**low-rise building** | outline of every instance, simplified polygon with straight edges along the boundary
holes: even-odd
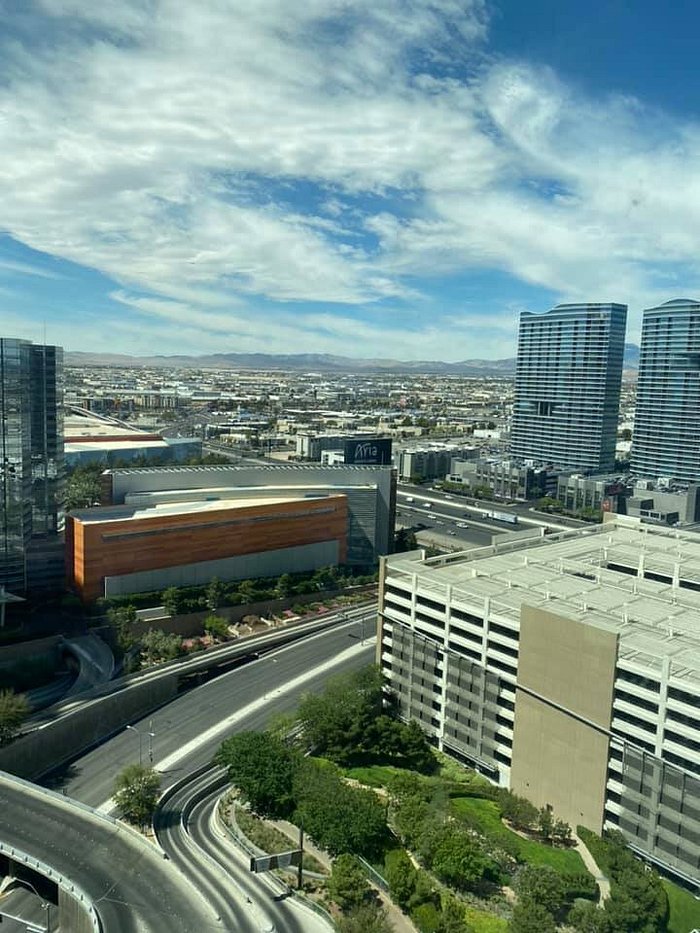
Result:
[[[557,478],[556,497],[568,510],[574,511],[589,510],[612,512],[625,511],[621,504],[628,492],[626,476],[618,474],[602,474],[589,475],[578,473],[561,473]]]
[[[197,497],[171,497],[148,492],[133,496],[128,504],[75,511],[68,516],[66,530],[67,577],[70,585],[86,602],[102,597],[159,590],[172,586],[205,585],[213,578],[232,580],[305,571],[345,563],[347,555],[347,496],[338,493],[325,496],[242,494],[219,498],[214,490],[202,490]]]
[[[309,499],[337,494],[345,495],[347,499],[347,563],[357,567],[372,567],[378,558],[392,551],[395,520],[396,475],[390,466],[371,466],[343,465],[324,467],[319,465],[282,462],[268,462],[254,466],[228,465],[151,467],[107,470],[103,475],[103,505],[137,504],[142,494],[156,494],[160,502],[195,501],[211,501],[242,498],[298,496]]]
[[[636,483],[631,496],[627,500],[627,514],[644,519],[646,521],[669,525],[694,523],[700,521],[700,486],[696,484],[672,487],[665,483],[661,484],[645,480]]]
[[[523,465],[517,461],[498,459],[478,459],[474,460],[452,459],[448,481],[463,484],[466,488],[488,487],[497,498],[524,500],[539,498],[547,495],[555,476],[544,468]]]
[[[620,830],[637,853],[696,885],[700,882],[700,538],[696,534],[646,525],[627,517],[611,515],[606,523],[533,540],[513,540],[445,557],[426,559],[422,551],[392,556],[381,563],[378,662],[395,692],[404,718],[415,718],[443,752],[477,767],[494,781],[528,798],[537,806],[551,805],[557,817],[600,833],[606,827]]]
[[[143,431],[115,419],[99,416],[93,413],[74,413],[65,415],[65,463],[70,468],[95,464],[108,466],[131,462],[175,463],[198,457],[202,455],[202,443],[200,438],[165,437],[159,433]]]
[[[406,481],[442,479],[449,473],[451,464],[454,459],[467,460],[478,456],[478,448],[442,443],[434,443],[413,447],[409,447],[401,451],[398,458],[399,478]]]

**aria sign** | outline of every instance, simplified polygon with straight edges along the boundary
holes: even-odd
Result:
[[[386,438],[363,441],[351,440],[345,441],[344,460],[346,464],[371,465],[387,465],[391,463],[391,439]]]

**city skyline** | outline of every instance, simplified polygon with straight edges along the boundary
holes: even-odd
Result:
[[[642,310],[678,295],[697,295],[697,177],[695,100],[682,71],[693,33],[683,12],[668,11],[661,24],[652,3],[613,8],[599,0],[585,18],[542,0],[523,9],[516,2],[382,0],[353,6],[322,0],[298,8],[273,0],[254,5],[214,2],[192,4],[121,2],[100,10],[74,0],[37,0],[6,15],[0,30],[4,168],[0,181],[4,209],[0,247],[0,307],[5,333],[80,350],[139,354],[228,351],[315,352],[413,359],[503,358],[514,355],[518,314],[572,301],[623,302],[630,306],[629,339],[637,343]]]

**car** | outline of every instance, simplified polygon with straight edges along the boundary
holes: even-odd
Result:
[[[446,533],[451,536],[455,536],[456,534],[457,533],[453,530],[450,530]]]

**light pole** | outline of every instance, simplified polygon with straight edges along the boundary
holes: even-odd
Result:
[[[25,878],[18,879],[20,884],[29,887],[32,891],[41,901],[40,906],[42,910],[46,911],[46,933],[51,933],[51,903],[43,898],[41,896],[33,884]]]
[[[126,729],[133,731],[139,736],[139,766],[143,768],[143,746],[142,742],[143,738],[143,733],[136,727],[132,725],[126,725]],[[155,734],[152,730],[152,719],[149,723],[149,731],[147,734],[149,737],[149,759],[151,766],[153,763],[153,755],[152,740]]]
[[[138,735],[139,739],[139,766],[142,767],[142,735],[139,729],[131,725],[127,725],[125,729],[133,731]]]

